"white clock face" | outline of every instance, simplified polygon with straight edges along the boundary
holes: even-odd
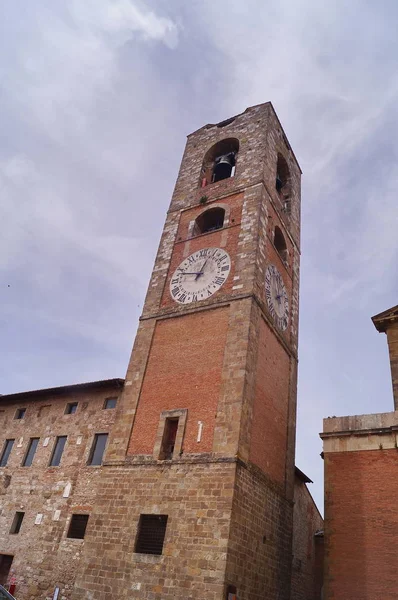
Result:
[[[215,293],[225,282],[229,274],[231,267],[231,261],[229,255],[225,250],[218,248],[204,248],[192,254],[185,259],[174,272],[170,282],[170,293],[174,301],[181,304],[186,304],[206,299]]]
[[[265,278],[265,289],[268,308],[276,324],[281,330],[285,330],[287,328],[289,317],[289,303],[288,296],[282,277],[277,268],[273,265],[269,265],[267,268]]]

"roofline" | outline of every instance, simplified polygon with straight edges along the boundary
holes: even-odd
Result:
[[[306,475],[296,466],[295,467],[295,474],[299,479],[305,483],[313,483],[313,481]]]
[[[296,163],[299,169],[301,174],[303,173],[297,158],[291,146],[283,127],[274,107],[271,101],[266,102],[257,104],[246,108],[244,111],[226,119],[220,122],[228,121],[236,118],[257,107],[269,105],[271,108],[275,116],[284,135],[286,141]],[[214,127],[218,125],[218,123],[213,123],[211,124],[207,124],[194,131],[187,135],[188,138],[196,133],[202,129],[206,129]]]
[[[97,389],[108,389],[117,387],[122,388],[124,384],[124,379],[120,378],[115,378],[113,379],[101,380],[76,384],[28,391],[9,394],[4,395],[0,395],[0,402],[7,400],[27,400],[45,396],[62,395],[67,394],[72,392],[89,391]]]
[[[371,318],[374,325],[378,332],[382,333],[386,333],[388,326],[397,321],[398,319],[398,305],[390,308],[376,315]]]

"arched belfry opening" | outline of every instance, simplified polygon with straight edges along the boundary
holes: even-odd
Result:
[[[288,198],[290,194],[290,174],[287,162],[283,156],[278,152],[277,162],[275,186],[278,193],[282,195],[284,198]]]
[[[281,230],[278,226],[275,226],[273,243],[280,257],[285,264],[287,264],[288,256],[288,252],[286,242],[283,234]]]
[[[198,235],[206,233],[217,230],[222,228],[224,224],[225,214],[225,210],[220,207],[215,207],[207,210],[199,215],[196,220],[193,232],[194,235]]]
[[[201,172],[200,182],[200,186],[204,187],[209,184],[229,178],[235,175],[237,156],[239,149],[239,141],[235,138],[229,138],[220,141],[210,148],[205,155]]]

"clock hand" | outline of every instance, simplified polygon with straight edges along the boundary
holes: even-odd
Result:
[[[203,274],[203,270],[208,260],[208,259],[207,257],[203,264],[201,268],[201,270],[197,275],[195,279],[195,282],[199,277],[199,276]]]

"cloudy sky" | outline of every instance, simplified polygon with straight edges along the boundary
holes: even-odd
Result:
[[[324,416],[387,411],[393,408],[386,339],[375,331],[369,317],[398,303],[397,262],[397,226],[398,40],[396,35],[398,8],[395,0],[360,0],[325,2],[317,0],[146,0],[16,0],[2,4],[0,24],[1,123],[0,164],[0,268],[1,394],[124,375],[154,257],[187,135],[204,124],[217,122],[263,101],[272,101],[303,170],[300,358],[297,463],[315,482],[311,489],[320,507],[322,503],[322,470],[320,432]]]

